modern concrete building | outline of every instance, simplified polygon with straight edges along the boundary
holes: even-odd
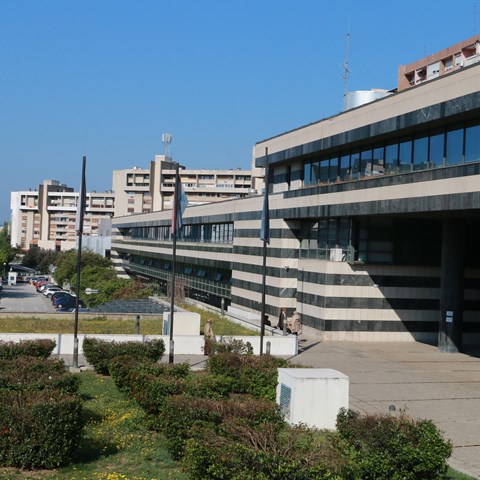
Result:
[[[269,167],[270,240],[267,250],[266,287],[266,310],[273,325],[282,306],[301,312],[304,329],[324,340],[412,340],[436,342],[442,351],[457,351],[465,343],[480,343],[480,262],[477,250],[480,240],[480,63],[472,63],[428,81],[419,83],[359,107],[256,143],[254,150],[255,168]],[[229,306],[251,315],[259,315],[261,308],[263,243],[260,239],[263,198],[259,195],[207,205],[188,207],[184,215],[183,235],[177,241],[177,275],[187,294],[213,304],[220,304],[222,297]],[[113,219],[113,247],[127,272],[149,277],[166,286],[170,278],[172,262],[172,243],[170,237],[170,211],[135,215]]]
[[[11,192],[11,245],[27,249],[33,244],[45,249],[66,250],[76,247],[77,237],[75,227],[79,193],[73,189],[55,180],[46,180],[35,190]],[[93,191],[87,193],[84,221],[84,235],[94,235],[98,233],[99,224],[102,219],[113,217],[114,209],[114,195],[110,192],[98,193]]]
[[[144,213],[172,209],[171,203],[174,189],[176,163],[170,158],[163,155],[156,155],[149,168],[134,167],[130,169],[114,170],[112,178],[112,189],[115,194],[115,216],[122,216],[137,213]],[[207,169],[189,170],[180,165],[179,174],[190,205],[195,205],[220,201],[230,198],[243,198],[252,192],[252,171],[237,169],[223,170]]]

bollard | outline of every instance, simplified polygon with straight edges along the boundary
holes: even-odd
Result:
[[[222,318],[224,316],[225,304],[225,300],[222,296],[221,301],[221,314]]]
[[[140,333],[140,315],[136,315],[136,334],[139,335]]]
[[[269,341],[267,341],[266,344],[266,354],[269,355],[270,355],[271,346],[271,342]]]

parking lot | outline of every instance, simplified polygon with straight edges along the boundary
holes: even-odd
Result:
[[[10,285],[4,284],[3,289],[0,293],[0,312],[35,313],[53,313],[56,309],[51,305],[51,301],[42,294],[36,292],[35,286],[25,283],[19,283],[15,285]]]

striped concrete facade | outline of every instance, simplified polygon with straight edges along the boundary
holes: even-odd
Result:
[[[480,261],[478,253],[480,242],[480,145],[477,157],[471,158],[472,132],[480,131],[480,65],[475,65],[361,107],[258,143],[254,152],[256,167],[270,166],[270,242],[267,249],[266,288],[266,311],[273,325],[282,306],[301,312],[304,329],[324,340],[355,340],[362,341],[415,340],[436,343],[440,330],[458,321],[464,344],[480,342]],[[223,225],[233,225],[233,236],[183,239],[177,241],[177,271],[188,293],[218,304],[223,297],[228,305],[257,314],[261,312],[263,243],[260,238],[263,197],[252,197],[186,208],[184,226],[197,226],[200,232],[211,232]],[[172,241],[156,239],[157,231],[137,230],[144,228],[169,228],[171,212],[157,212],[114,219],[115,236],[112,245],[127,272],[162,281],[169,281],[172,256]],[[352,171],[357,152],[374,152],[381,147],[386,159],[380,159],[387,168],[388,147],[398,143],[399,158],[395,170],[376,175],[364,173],[340,180],[342,172],[339,166],[337,181],[307,181],[308,164],[317,162],[320,167],[330,161],[330,172],[336,172],[334,162],[349,155]],[[454,264],[463,272],[463,278],[449,281],[447,261],[453,246],[446,249],[446,231],[458,235],[459,255]],[[428,147],[428,164],[416,163],[417,148],[423,136]],[[447,300],[454,289],[463,291],[461,309],[450,307]],[[405,145],[411,148],[412,162],[402,164],[401,152]],[[440,131],[444,150],[436,158],[434,150]],[[459,160],[452,160],[454,139],[461,150]],[[332,238],[321,230],[328,223]],[[450,225],[459,225],[458,233]]]

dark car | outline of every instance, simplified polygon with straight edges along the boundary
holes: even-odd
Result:
[[[68,297],[66,296],[64,297],[60,297],[58,300],[54,301],[53,305],[57,307],[59,309],[68,309],[75,308],[76,304],[76,297],[70,296],[72,297]],[[80,308],[85,306],[82,300],[79,300],[79,304]]]
[[[55,299],[62,297],[73,297],[75,296],[70,293],[62,290],[63,291],[60,291],[53,293],[54,294],[50,297],[52,302],[53,303]]]

